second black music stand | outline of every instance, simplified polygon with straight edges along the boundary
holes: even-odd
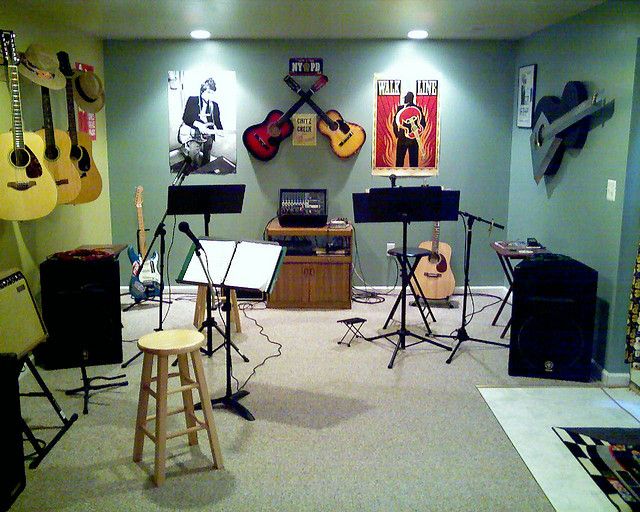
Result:
[[[167,211],[173,215],[179,215],[200,214],[204,215],[204,237],[210,237],[210,224],[211,214],[233,214],[242,212],[245,189],[245,184],[239,185],[206,185],[172,186],[168,187],[168,198]],[[203,354],[209,357],[223,345],[213,349],[212,344],[213,331],[214,327],[224,338],[225,332],[219,327],[212,314],[212,300],[211,289],[207,286],[206,299],[206,317],[199,330],[207,329],[207,342],[206,349],[202,349]],[[246,363],[250,360],[239,351],[238,347],[233,342],[229,342]]]
[[[439,343],[429,338],[414,333],[406,328],[406,299],[407,289],[410,285],[410,279],[407,254],[407,227],[410,222],[435,221],[457,221],[460,191],[444,190],[440,187],[431,187],[403,187],[377,188],[371,189],[369,193],[353,193],[354,221],[360,223],[401,222],[403,227],[402,236],[402,258],[398,258],[401,264],[402,287],[401,292],[401,324],[399,330],[366,339],[372,341],[376,339],[385,338],[395,346],[388,368],[392,368],[398,351],[417,344],[426,342],[447,350],[452,351],[451,347]],[[413,343],[406,345],[406,339],[409,335],[419,340]],[[398,336],[397,342],[392,340],[390,336]]]

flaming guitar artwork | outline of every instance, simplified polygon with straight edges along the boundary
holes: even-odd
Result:
[[[374,83],[375,94],[374,103],[374,133],[372,161],[373,175],[388,176],[392,174],[399,176],[433,176],[438,174],[439,144],[439,93],[437,80],[418,79],[411,81],[375,76]]]

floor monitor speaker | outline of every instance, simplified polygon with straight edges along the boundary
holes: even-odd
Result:
[[[565,380],[589,381],[590,377],[597,289],[597,272],[586,265],[566,256],[554,254],[540,254],[524,260],[514,268],[511,337],[509,360],[509,375],[537,377]]]

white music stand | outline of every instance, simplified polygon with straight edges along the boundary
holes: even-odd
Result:
[[[230,289],[242,289],[270,293],[274,286],[287,249],[273,242],[239,241],[200,239],[202,250],[198,250],[193,244],[190,250],[177,280],[178,283],[194,284],[221,287],[225,296],[225,301],[222,307],[225,312],[224,344],[226,349],[226,391],[224,396],[210,400],[213,406],[218,405],[227,408],[249,421],[254,421],[254,416],[238,401],[250,393],[245,390],[240,390],[234,394],[231,389],[232,367],[231,353],[230,302]],[[200,403],[195,408],[201,408]]]

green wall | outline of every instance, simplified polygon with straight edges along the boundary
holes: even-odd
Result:
[[[513,128],[511,156],[509,207],[509,238],[534,236],[554,252],[568,255],[591,266],[599,272],[598,293],[605,327],[606,346],[601,343],[596,347],[596,361],[610,372],[628,371],[624,361],[624,325],[632,268],[629,253],[635,254],[638,235],[637,167],[638,159],[636,145],[634,166],[629,163],[631,114],[634,101],[634,85],[638,37],[640,33],[640,4],[633,2],[608,2],[570,20],[540,32],[520,43],[515,66],[537,63],[537,99],[547,95],[561,95],[565,82],[572,80],[585,81],[590,95],[598,91],[607,101],[615,100],[615,113],[605,122],[593,127],[582,150],[568,150],[557,174],[536,184],[533,179],[529,146],[529,130]],[[607,179],[617,180],[617,195],[615,203],[606,200]],[[621,236],[624,210],[628,218],[625,235]],[[633,189],[626,190],[627,175],[634,178]],[[637,116],[636,112],[633,132],[637,138]]]
[[[351,193],[390,184],[387,178],[371,176],[371,134],[373,118],[373,73],[387,73],[440,79],[441,119],[440,175],[427,183],[461,190],[461,209],[506,223],[513,90],[514,44],[509,42],[371,41],[246,41],[169,42],[109,41],[105,43],[105,73],[107,81],[113,236],[114,242],[135,242],[136,220],[133,198],[136,185],[144,186],[144,215],[146,225],[153,230],[165,210],[167,187],[173,180],[168,171],[167,71],[210,66],[237,71],[237,174],[229,176],[189,176],[185,184],[244,183],[247,187],[243,214],[213,216],[212,235],[233,238],[261,238],[265,223],[276,214],[279,188],[319,187],[328,189],[329,215],[353,218]],[[272,108],[287,109],[297,98],[282,81],[290,56],[322,57],[329,84],[314,97],[320,107],[338,109],[346,119],[362,125],[368,133],[367,141],[358,155],[344,162],[332,154],[320,133],[317,147],[293,147],[288,140],[274,159],[266,164],[250,158],[241,141],[242,130],[262,120]],[[394,284],[395,267],[385,254],[387,241],[401,242],[400,224],[357,224],[356,229],[360,260],[367,283],[375,285]],[[497,259],[489,246],[490,240],[505,236],[495,230],[490,236],[485,227],[476,226],[471,279],[473,285],[494,285],[503,283]],[[453,270],[462,284],[463,226],[460,222],[442,225],[442,240],[453,245]],[[171,254],[169,275],[174,278],[183,260],[188,245],[185,237],[178,231]],[[414,245],[431,237],[431,223],[416,223],[409,226],[409,243]],[[186,217],[198,235],[203,233],[202,218]],[[420,185],[424,180],[415,178],[399,181],[400,185]],[[174,219],[168,219],[169,236]],[[312,112],[305,104],[300,112]],[[123,270],[123,282],[127,281],[127,272]]]
[[[0,268],[21,267],[35,291],[39,289],[38,264],[52,253],[75,248],[83,244],[103,244],[111,242],[111,233],[109,189],[105,112],[97,113],[97,130],[98,138],[93,145],[93,156],[103,179],[103,192],[95,202],[77,206],[61,205],[45,218],[29,221],[13,222],[0,220]],[[15,31],[17,51],[24,51],[33,41],[42,44],[52,53],[62,50],[68,51],[73,64],[76,60],[94,65],[98,74],[103,77],[103,53],[102,44],[99,40],[78,33],[58,24],[50,24],[48,20],[25,16],[21,10],[12,5],[3,7],[0,11],[0,28]],[[40,88],[31,82],[21,78],[21,91],[25,131],[36,131],[43,126]],[[67,129],[66,103],[64,91],[52,91],[51,96],[55,128]],[[0,82],[0,133],[8,131],[11,127],[11,113],[10,94],[4,82]],[[4,66],[0,71],[3,80],[7,79]]]

